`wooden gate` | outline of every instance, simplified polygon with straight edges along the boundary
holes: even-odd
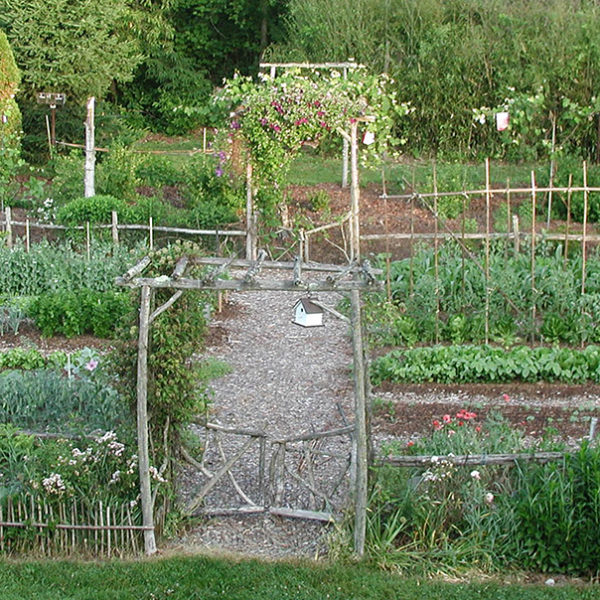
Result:
[[[186,506],[186,514],[221,515],[268,513],[281,516],[333,522],[349,505],[349,495],[354,463],[354,426],[350,425],[329,431],[313,432],[295,437],[272,439],[263,431],[228,428],[209,423],[200,426],[199,432],[204,442],[202,461],[194,461],[197,490]]]

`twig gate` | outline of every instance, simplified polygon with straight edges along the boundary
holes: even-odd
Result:
[[[355,514],[355,551],[359,556],[364,553],[368,477],[367,380],[365,368],[360,291],[380,290],[382,287],[368,261],[342,266],[303,263],[300,256],[293,262],[266,261],[267,254],[264,250],[259,252],[256,260],[214,258],[180,257],[172,274],[153,278],[145,278],[141,275],[151,261],[147,256],[116,281],[117,285],[141,289],[140,320],[138,344],[137,387],[137,413],[138,455],[145,552],[150,555],[156,552],[152,499],[149,466],[147,395],[148,372],[147,367],[149,332],[152,321],[176,302],[185,290],[291,291],[298,292],[331,291],[348,292],[351,300],[354,368],[355,422],[345,434],[352,432],[352,480]],[[265,443],[265,436],[259,432],[250,432],[249,438],[238,452],[225,461],[217,473],[211,473],[208,482],[188,508],[192,513],[219,478],[230,476],[230,468],[248,449],[254,440]],[[278,440],[279,450],[275,454],[270,469],[272,483],[280,482],[285,469],[285,450],[293,443],[326,438],[329,433],[317,438]],[[256,277],[263,268],[289,271],[292,277],[287,280],[260,280]],[[160,288],[173,290],[172,298],[151,313],[153,291]],[[312,497],[323,495],[312,482],[310,473],[314,449],[307,453],[309,474],[301,480],[303,486],[311,491]],[[202,279],[185,278],[185,270],[192,264],[207,265],[210,269]],[[280,514],[285,514],[285,507],[281,506],[282,494],[276,485],[272,508]],[[251,500],[233,479],[237,491],[246,500],[247,510],[257,512],[259,503]],[[241,278],[219,279],[227,269],[247,269]],[[304,277],[306,272],[324,273],[326,278],[309,280]]]

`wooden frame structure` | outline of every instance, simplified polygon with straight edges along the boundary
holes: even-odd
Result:
[[[294,262],[267,261],[267,252],[261,249],[256,260],[196,257],[184,255],[179,258],[172,274],[151,278],[141,276],[152,261],[147,256],[115,281],[118,286],[141,289],[137,369],[137,429],[140,488],[146,555],[153,555],[157,550],[155,537],[149,463],[147,396],[148,372],[147,367],[150,324],[161,314],[169,309],[186,290],[289,291],[299,292],[328,291],[349,292],[352,312],[351,321],[353,337],[355,413],[354,433],[355,455],[354,474],[355,537],[354,542],[355,552],[360,556],[364,553],[368,475],[367,384],[365,369],[360,292],[383,289],[376,275],[381,273],[372,269],[368,261],[361,263],[355,262],[345,266],[303,263],[299,256]],[[286,280],[276,279],[259,280],[258,275],[262,268],[290,270],[291,278]],[[160,288],[174,290],[169,300],[151,312],[153,291]],[[207,274],[199,279],[185,277],[186,268],[192,265],[203,265],[207,267]],[[230,269],[246,269],[241,278],[220,279]],[[313,279],[304,277],[307,272],[322,274],[325,278]]]

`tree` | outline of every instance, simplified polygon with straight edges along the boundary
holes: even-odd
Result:
[[[0,198],[3,204],[8,202],[12,196],[12,186],[16,172],[21,165],[20,152],[21,115],[14,98],[20,79],[20,74],[15,62],[11,49],[5,34],[0,30]]]
[[[23,73],[23,95],[30,98],[40,91],[64,92],[72,101],[81,102],[90,96],[104,97],[110,89],[113,81],[122,82],[130,80],[135,68],[143,58],[138,37],[133,33],[134,23],[131,19],[133,15],[126,0],[56,0],[49,2],[42,0],[31,0],[24,2],[17,0],[0,0],[0,28],[4,30],[12,45],[16,60]]]
[[[18,107],[14,99],[17,92],[20,81],[20,73],[16,65],[11,48],[8,42],[6,35],[0,30],[0,128],[3,146],[7,142],[10,137],[18,136],[21,128],[21,115]]]

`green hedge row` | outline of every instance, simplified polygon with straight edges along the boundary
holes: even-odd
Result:
[[[591,345],[582,350],[568,348],[516,346],[510,349],[488,346],[463,345],[465,346],[438,346],[396,350],[374,360],[371,365],[371,380],[376,384],[386,381],[398,383],[403,382],[419,383],[426,382],[449,383],[488,383],[497,382],[504,383],[513,381],[534,382],[542,381],[571,383],[600,382],[600,347]]]

